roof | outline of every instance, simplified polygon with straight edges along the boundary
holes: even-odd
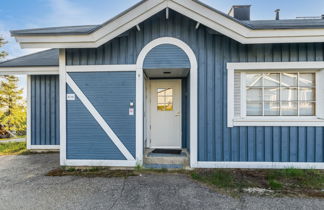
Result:
[[[59,35],[71,35],[84,34],[88,34],[90,33],[100,26],[101,25],[81,25],[79,26],[71,26],[57,27],[39,28],[31,29],[19,30],[11,31],[11,33],[13,36],[18,35],[50,35],[54,34]]]
[[[320,28],[324,28],[324,19],[287,19],[285,20],[261,20],[241,21],[241,22],[255,29],[310,29],[314,28],[315,29]]]
[[[0,68],[9,67],[42,67],[47,66],[45,67],[54,66],[59,66],[59,50],[57,49],[51,49],[49,50],[43,51],[35,53],[20,57],[5,61],[0,63]]]
[[[104,23],[100,25],[91,25],[43,28],[22,30],[10,31],[22,48],[96,48],[100,46],[139,24],[156,14],[166,9],[170,9],[180,13],[226,36],[243,44],[287,43],[297,43],[324,42],[324,20],[319,19],[271,20],[249,21],[241,21],[230,16],[197,0],[143,0],[130,8]]]

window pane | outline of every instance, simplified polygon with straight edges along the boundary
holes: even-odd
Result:
[[[281,115],[286,116],[294,116],[298,115],[297,104],[297,102],[282,102],[281,105]]]
[[[264,91],[264,100],[267,101],[279,101],[280,97],[279,99],[279,88],[265,88]]]
[[[299,96],[299,100],[304,101],[315,101],[315,89],[311,88],[300,88]]]
[[[260,88],[248,88],[247,91],[247,101],[262,101],[262,89]]]
[[[166,97],[166,103],[168,104],[172,104],[173,102],[173,97]]]
[[[281,101],[297,101],[297,88],[282,88],[281,91]]]
[[[158,104],[157,110],[160,111],[165,111],[165,104]]]
[[[262,116],[262,103],[247,103],[247,115],[250,116]]]
[[[165,97],[158,97],[158,103],[165,103]]]
[[[315,73],[300,73],[299,78],[299,86],[302,87],[315,87]]]
[[[262,74],[246,74],[246,85],[249,86],[262,86]]]
[[[297,75],[299,74],[295,73],[285,73],[281,74],[281,85],[284,87],[288,87],[293,86],[297,87]]]
[[[173,89],[171,88],[167,89],[166,88],[165,94],[166,92],[166,96],[173,96]]]
[[[300,102],[299,104],[300,116],[314,116],[315,114],[315,103],[311,102]]]
[[[166,89],[164,88],[160,88],[158,89],[157,90],[158,96],[165,96],[165,93]]]
[[[279,86],[280,82],[280,74],[276,73],[266,73],[268,74],[264,74],[264,84],[265,88],[267,86],[275,86],[273,87]]]
[[[264,107],[264,115],[267,116],[279,116],[280,114],[280,106],[279,102],[265,102]]]

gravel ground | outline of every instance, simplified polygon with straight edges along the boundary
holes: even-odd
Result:
[[[152,175],[146,175],[135,177],[130,177],[126,179],[120,178],[95,178],[73,177],[48,177],[43,175],[50,170],[58,167],[59,162],[59,158],[58,154],[36,154],[38,155],[16,156],[0,156],[0,209],[10,210],[19,209],[19,210],[32,209],[123,209],[234,209],[324,209],[324,200],[316,199],[258,197],[246,195],[240,198],[234,198],[217,193],[205,186],[195,182],[183,175],[170,175],[166,174]]]

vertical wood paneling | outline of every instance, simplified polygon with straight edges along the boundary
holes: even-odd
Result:
[[[227,77],[226,62],[260,62],[303,61],[324,61],[324,50],[323,43],[309,44],[277,44],[255,45],[243,45],[224,36],[210,32],[205,26],[201,25],[197,31],[195,28],[196,22],[170,10],[170,15],[167,21],[165,17],[165,12],[160,13],[140,24],[141,31],[137,31],[135,27],[125,35],[116,38],[97,49],[72,49],[67,51],[67,65],[87,65],[96,60],[95,64],[134,64],[138,55],[143,47],[149,42],[160,37],[170,36],[178,38],[187,43],[195,53],[198,60],[198,84],[199,88],[198,93],[199,106],[198,111],[198,161],[297,161],[324,162],[324,133],[323,128],[303,127],[243,127],[227,128]]]
[[[59,145],[59,136],[58,134],[59,124],[58,115],[59,117],[58,87],[58,80],[59,80],[57,75],[32,75],[31,78],[31,145]]]

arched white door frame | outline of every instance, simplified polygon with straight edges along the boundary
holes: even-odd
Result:
[[[144,134],[143,136],[144,128],[144,108],[143,104],[144,96],[144,84],[143,69],[144,61],[146,56],[151,50],[157,46],[164,44],[171,44],[176,46],[183,50],[187,55],[189,59],[191,65],[190,72],[190,167],[197,167],[198,137],[198,83],[198,65],[196,57],[192,49],[184,42],[178,39],[171,37],[163,37],[154,40],[149,43],[143,48],[138,57],[136,64],[136,156],[137,164],[143,165],[143,156]]]

